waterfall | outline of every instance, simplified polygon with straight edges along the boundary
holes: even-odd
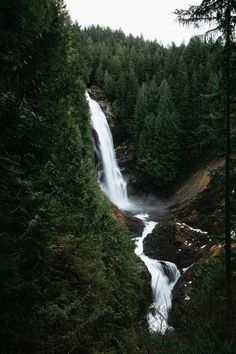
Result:
[[[171,263],[172,262],[160,261],[147,257],[143,252],[143,242],[147,235],[151,233],[156,226],[157,222],[152,221],[148,220],[148,214],[137,214],[136,217],[144,222],[144,229],[141,237],[136,239],[136,245],[135,252],[145,264],[151,276],[151,284],[153,295],[153,303],[150,307],[150,311],[147,316],[147,320],[149,325],[149,330],[152,332],[159,332],[163,334],[165,333],[167,329],[171,329],[167,322],[168,316],[168,312],[171,307],[172,301],[172,290],[180,275],[180,273],[175,264]]]
[[[108,124],[105,115],[99,105],[95,100],[91,99],[88,93],[86,93],[86,97],[89,104],[91,115],[92,125],[98,136],[99,152],[102,162],[103,169],[103,173],[99,177],[99,183],[103,191],[108,197],[111,201],[121,209],[127,210],[131,205],[128,199],[127,192],[127,184],[122,175],[118,166],[116,158],[115,153],[112,135]]]
[[[168,312],[171,307],[172,297],[172,290],[180,274],[175,264],[170,262],[160,261],[147,257],[143,252],[143,242],[147,235],[151,233],[156,226],[157,222],[149,220],[149,214],[139,213],[141,214],[133,215],[144,222],[144,229],[141,237],[136,238],[136,244],[135,253],[145,264],[151,276],[151,284],[153,295],[153,303],[150,307],[150,311],[147,315],[147,319],[150,331],[155,332],[165,333],[166,330],[172,328],[167,324]],[[118,166],[116,159],[111,131],[107,122],[105,115],[99,105],[95,100],[91,99],[88,93],[85,94],[90,108],[92,125],[97,135],[98,141],[97,152],[101,160],[102,170],[98,176],[98,180],[101,188],[111,201],[121,209],[134,212],[140,209],[140,205],[134,205],[129,199],[127,193],[127,185]],[[144,210],[143,205],[140,210]]]

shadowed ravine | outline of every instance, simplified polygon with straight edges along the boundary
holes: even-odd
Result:
[[[147,268],[151,276],[151,284],[153,295],[153,302],[150,307],[147,315],[147,319],[150,331],[164,333],[166,330],[171,328],[168,324],[168,313],[171,307],[172,297],[172,290],[180,275],[180,273],[175,264],[168,262],[160,261],[150,258],[144,254],[143,247],[143,242],[147,235],[151,234],[158,223],[158,220],[151,220],[150,217],[157,209],[157,215],[165,210],[165,206],[161,202],[143,203],[143,201],[135,197],[129,198],[127,191],[127,183],[122,175],[117,163],[115,153],[112,136],[110,129],[105,116],[99,105],[95,100],[91,99],[88,93],[86,95],[90,108],[92,125],[97,137],[95,145],[99,161],[98,176],[98,182],[102,190],[115,205],[124,212],[129,212],[136,218],[140,219],[144,224],[144,228],[141,237],[135,238],[135,253],[143,262]]]

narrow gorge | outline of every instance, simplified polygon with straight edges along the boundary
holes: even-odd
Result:
[[[82,3],[70,0],[16,0],[1,3],[0,86],[0,241],[0,353],[7,354],[236,354],[236,154],[235,103],[234,36],[236,20],[235,0],[204,0],[198,5],[190,5],[188,9],[181,9],[181,2],[137,2],[131,5],[112,2]],[[196,36],[188,25],[180,42],[176,37],[180,27],[172,31],[169,21],[165,21],[165,7],[170,12],[168,18],[180,23],[191,24],[204,34],[205,26],[201,27],[201,19],[219,29],[215,36]],[[154,21],[149,38],[144,35],[145,18],[148,25]],[[125,27],[136,21],[137,31],[126,32]],[[170,41],[162,43],[162,35],[169,34]],[[93,15],[103,15],[102,25]],[[86,4],[88,18],[82,11]],[[107,28],[105,18],[110,21]]]
[[[166,330],[171,328],[168,324],[168,313],[171,307],[172,294],[172,290],[180,275],[180,273],[175,264],[168,261],[160,261],[156,259],[152,259],[145,255],[143,248],[143,243],[147,235],[151,234],[158,223],[158,220],[151,220],[148,213],[148,209],[155,210],[155,205],[143,206],[140,199],[139,204],[137,200],[129,198],[127,191],[127,183],[124,179],[117,163],[112,136],[111,132],[104,113],[98,103],[94,100],[86,92],[86,97],[90,108],[92,125],[97,137],[95,140],[95,148],[98,158],[98,182],[102,190],[113,203],[124,212],[128,212],[132,214],[134,218],[142,220],[144,227],[141,237],[139,234],[135,239],[135,253],[146,266],[151,276],[151,286],[153,294],[153,302],[150,306],[147,316],[147,320],[150,331],[157,332],[164,334]]]

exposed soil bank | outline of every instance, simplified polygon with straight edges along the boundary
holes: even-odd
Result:
[[[116,148],[119,167],[129,183],[128,187],[129,195],[139,205],[143,205],[143,211],[148,212],[150,219],[159,222],[151,234],[146,237],[144,244],[144,254],[150,258],[172,262],[176,264],[182,274],[175,286],[173,293],[173,304],[169,316],[169,323],[178,329],[181,316],[186,309],[186,301],[189,301],[187,293],[194,281],[200,262],[218,253],[222,246],[216,236],[224,232],[221,219],[215,216],[223,214],[224,202],[224,196],[223,183],[213,176],[217,170],[223,169],[224,163],[223,158],[212,161],[191,175],[171,197],[165,199],[168,190],[159,195],[161,199],[157,197],[157,191],[148,184],[140,173],[135,169],[132,149],[126,141]],[[140,312],[143,317],[152,301],[152,295],[150,285],[150,276],[144,265],[140,262],[138,268],[138,275],[146,281],[142,291],[144,297],[140,305]],[[129,230],[134,237],[141,236],[143,229],[143,223],[128,213],[123,213],[114,207],[114,212]],[[102,90],[92,87],[92,95],[100,104],[106,116],[111,127],[115,127],[115,119],[111,108]]]
[[[218,160],[209,164],[189,177],[183,185],[174,196],[166,201],[167,205],[167,212],[151,235],[148,236],[145,243],[145,252],[149,257],[169,260],[177,264],[178,268],[184,268],[189,266],[207,253],[213,245],[215,241],[210,235],[221,231],[221,225],[216,222],[212,225],[210,214],[214,211],[216,207],[222,208],[222,192],[216,190],[216,186],[212,178],[213,174],[224,165],[223,160]]]
[[[216,172],[223,172],[224,164],[224,160],[220,159],[213,161],[190,176],[172,198],[168,200],[169,207],[166,215],[152,234],[148,236],[144,246],[145,253],[150,257],[173,261],[183,273],[174,287],[173,294],[172,307],[169,316],[169,324],[178,330],[181,325],[181,317],[187,309],[186,303],[190,300],[188,295],[189,291],[194,285],[195,277],[202,262],[218,254],[223,245],[217,236],[224,234],[223,218],[216,215],[222,216],[224,209],[224,185]],[[232,157],[232,165],[236,163]]]
[[[170,198],[163,202],[153,200],[155,204],[153,210],[150,212],[151,218],[159,222],[151,234],[146,237],[144,244],[144,253],[149,257],[155,259],[169,261],[175,263],[182,273],[173,291],[173,301],[172,308],[169,315],[169,323],[177,328],[181,314],[185,309],[185,305],[188,300],[187,292],[192,285],[196,272],[201,261],[209,257],[218,251],[221,246],[215,235],[223,232],[222,225],[218,220],[212,222],[210,215],[216,211],[222,213],[224,192],[222,189],[222,183],[217,183],[217,181],[213,176],[216,171],[223,168],[224,163],[223,159],[212,162],[189,177],[178,191]],[[140,234],[140,225],[133,227],[132,222],[125,223],[131,232]],[[160,213],[160,204],[166,212]],[[155,213],[155,205],[158,211]]]

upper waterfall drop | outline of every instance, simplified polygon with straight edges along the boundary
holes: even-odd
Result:
[[[121,209],[126,210],[130,208],[131,204],[128,198],[127,191],[127,184],[122,175],[118,166],[116,158],[115,153],[112,135],[105,115],[102,110],[98,103],[89,96],[88,92],[86,92],[86,97],[90,108],[92,125],[98,136],[99,144],[99,151],[101,156],[103,167],[103,180],[99,179],[100,186],[104,192],[113,203]]]

